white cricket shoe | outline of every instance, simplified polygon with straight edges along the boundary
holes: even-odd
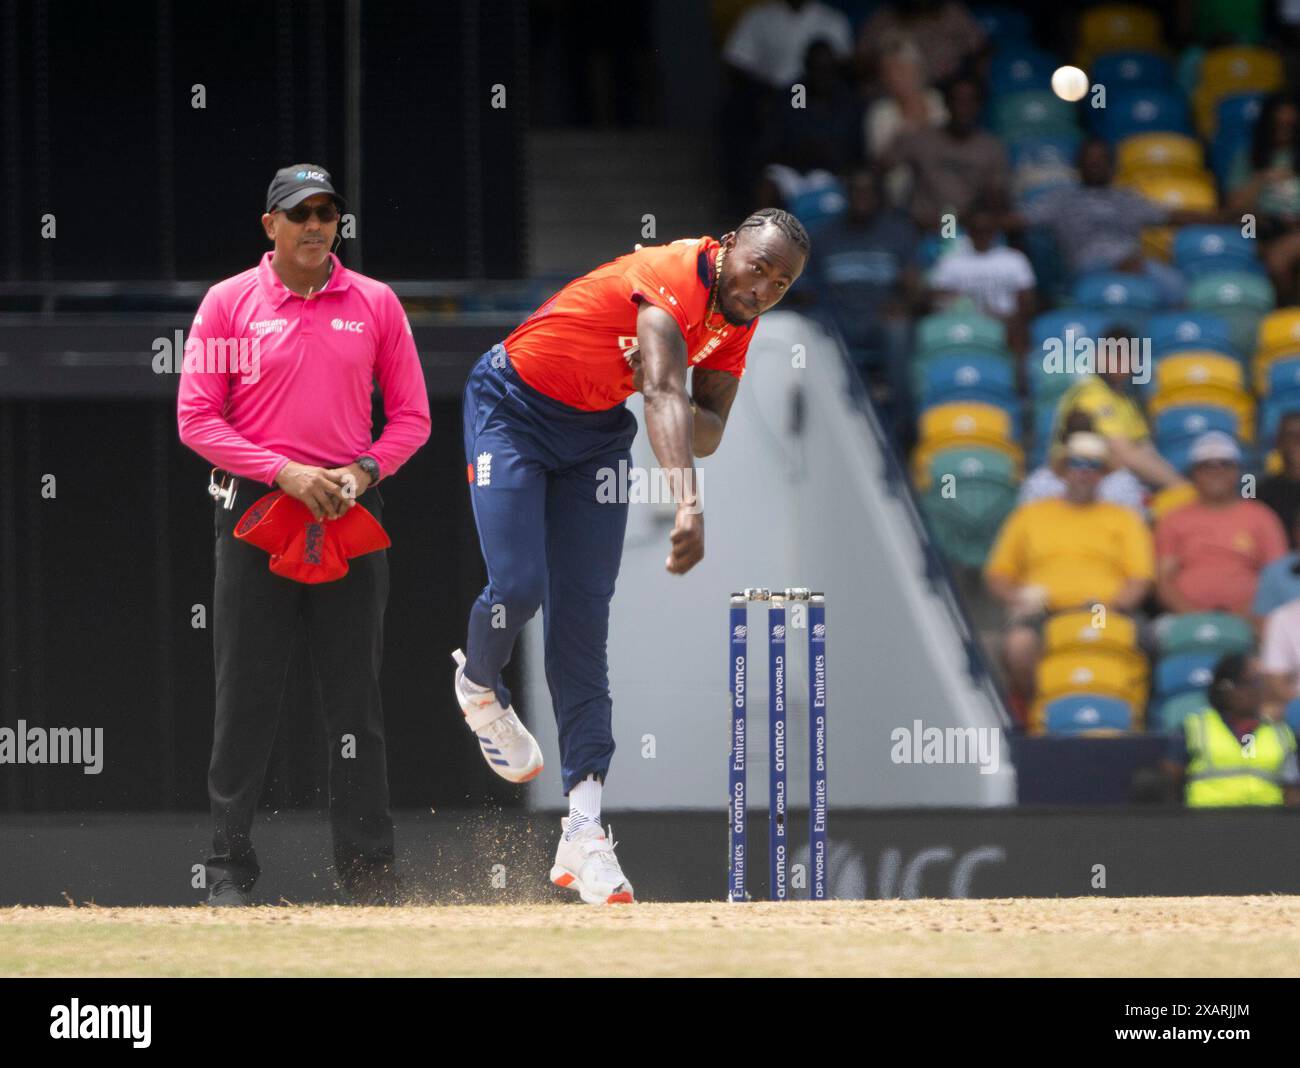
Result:
[[[543,758],[540,746],[519,719],[512,707],[502,708],[493,689],[481,690],[464,678],[465,656],[458,648],[452,655],[457,665],[454,684],[457,699],[469,727],[477,738],[483,758],[497,775],[513,783],[523,783],[535,778],[543,769]]]
[[[634,903],[633,887],[623,873],[614,852],[615,846],[611,827],[606,834],[598,825],[589,823],[582,827],[571,841],[562,833],[550,879],[555,885],[576,890],[585,903],[597,905]],[[562,831],[567,832],[569,821],[568,817],[562,817]]]

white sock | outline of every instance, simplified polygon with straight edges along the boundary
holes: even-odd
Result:
[[[571,840],[581,828],[589,824],[599,827],[601,820],[601,809],[602,783],[592,774],[571,788],[569,796],[570,802],[569,822],[565,837]]]

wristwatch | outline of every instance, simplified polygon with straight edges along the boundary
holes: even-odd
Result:
[[[372,457],[367,455],[358,458],[355,462],[368,476],[371,485],[375,485],[380,479],[380,470],[377,461]]]

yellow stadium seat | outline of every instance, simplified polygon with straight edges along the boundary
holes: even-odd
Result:
[[[1199,384],[1173,387],[1154,394],[1148,403],[1148,412],[1152,419],[1167,408],[1183,405],[1203,405],[1224,408],[1236,414],[1240,431],[1239,438],[1245,442],[1253,442],[1255,432],[1255,407],[1252,395],[1243,389],[1209,384]]]
[[[1152,132],[1132,135],[1120,141],[1117,147],[1117,170],[1120,177],[1141,172],[1199,173],[1204,170],[1204,154],[1201,144],[1193,138],[1172,132]]]
[[[1282,352],[1300,352],[1300,307],[1289,306],[1277,309],[1269,313],[1260,321],[1258,329],[1257,356],[1271,355]]]
[[[1091,693],[1125,700],[1136,709],[1145,708],[1150,682],[1150,666],[1143,654],[1133,651],[1115,652],[1068,649],[1045,654],[1039,662],[1036,675],[1037,691],[1032,716],[1041,716],[1043,706],[1054,698],[1071,693]]]
[[[1093,8],[1085,12],[1081,18],[1077,62],[1085,71],[1098,56],[1121,51],[1163,51],[1160,22],[1157,14],[1149,9],[1130,5],[1110,4]]]
[[[1072,649],[1083,650],[1104,650],[1110,652],[1137,651],[1137,629],[1133,619],[1121,613],[1108,610],[1098,616],[1089,611],[1075,611],[1058,613],[1048,619],[1044,632],[1044,647],[1048,654]]]
[[[1008,440],[1013,438],[1010,414],[1002,408],[993,405],[973,402],[953,402],[936,405],[924,411],[920,418],[920,440],[929,443],[955,437],[974,436]]]
[[[1233,46],[1210,50],[1202,61],[1199,83],[1193,95],[1193,103],[1198,131],[1204,137],[1209,138],[1215,135],[1216,108],[1219,101],[1226,97],[1244,93],[1269,93],[1282,88],[1284,71],[1281,56],[1271,49],[1245,46]]]
[[[1189,482],[1180,482],[1156,492],[1149,505],[1149,510],[1153,521],[1157,522],[1166,515],[1185,505],[1192,503],[1198,498],[1194,485]]]
[[[1129,187],[1147,199],[1174,210],[1181,209],[1208,211],[1217,208],[1217,193],[1212,173],[1205,171],[1141,170],[1116,178],[1116,184]],[[1141,234],[1144,254],[1168,262],[1172,255],[1174,228],[1169,226],[1145,227]]]
[[[1004,437],[970,434],[972,435],[945,436],[929,441],[923,441],[915,447],[912,457],[912,482],[919,492],[923,492],[929,489],[931,481],[930,472],[931,462],[935,454],[948,449],[966,447],[996,450],[1012,460],[1016,480],[1023,478],[1024,460],[1023,452],[1019,444]]]
[[[1244,372],[1241,364],[1238,360],[1220,353],[1196,351],[1167,356],[1156,364],[1154,386],[1157,395],[1169,390],[1187,386],[1212,385],[1237,390],[1245,390]]]

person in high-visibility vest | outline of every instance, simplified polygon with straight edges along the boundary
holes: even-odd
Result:
[[[1261,703],[1264,697],[1263,679],[1257,659],[1249,654],[1227,654],[1217,663],[1207,695],[1210,706],[1185,718],[1182,733],[1171,738],[1171,750],[1165,764],[1172,776],[1184,784],[1186,806],[1199,808],[1300,804],[1300,772],[1295,735],[1285,723],[1262,716]]]

